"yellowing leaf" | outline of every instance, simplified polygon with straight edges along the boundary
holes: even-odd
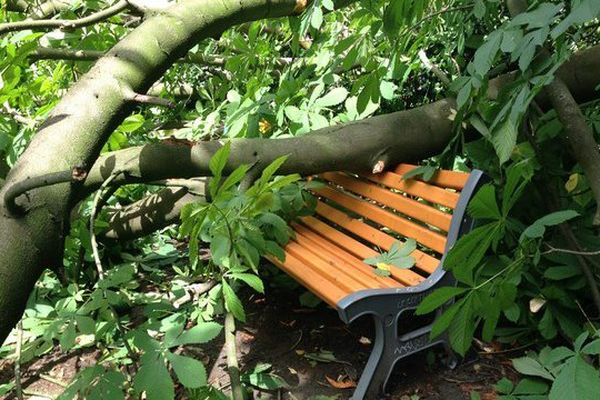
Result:
[[[382,270],[389,271],[390,271],[390,266],[388,264],[382,263],[381,262],[376,264],[377,268]]]
[[[573,191],[577,187],[579,179],[579,174],[576,173],[571,175],[570,176],[568,180],[565,184],[565,188],[569,193]]]
[[[353,380],[349,379],[337,381],[333,379],[326,375],[325,377],[329,384],[333,387],[338,389],[355,388],[357,384]]]

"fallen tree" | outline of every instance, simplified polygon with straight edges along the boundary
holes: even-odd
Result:
[[[0,251],[0,343],[4,340],[23,312],[29,294],[44,268],[60,263],[72,207],[114,175],[113,184],[149,182],[171,178],[186,178],[209,175],[208,161],[222,145],[221,141],[193,143],[156,143],[100,155],[100,151],[111,133],[139,103],[161,104],[161,100],[144,94],[165,71],[201,40],[218,36],[227,28],[248,21],[292,15],[302,12],[307,5],[305,1],[288,0],[214,1],[183,0],[145,21],[98,60],[91,70],[72,87],[42,125],[30,144],[8,175],[0,193],[2,205]],[[326,128],[305,136],[285,139],[243,139],[232,141],[232,153],[225,171],[231,171],[241,164],[250,164],[255,172],[283,154],[291,154],[281,171],[309,174],[335,169],[371,171],[379,164],[390,165],[402,161],[416,161],[441,153],[453,136],[453,116],[456,112],[455,99],[446,99],[417,108]],[[168,189],[116,214],[106,236],[116,238],[136,237],[176,220],[180,206],[193,199],[186,189]],[[583,102],[597,97],[595,87],[599,84],[600,48],[597,46],[574,56],[558,73],[577,101]],[[511,81],[511,73],[500,77],[490,85],[490,96],[495,97],[495,90]],[[545,108],[550,102],[542,95],[538,102]],[[151,215],[153,223],[143,223],[144,215]],[[338,6],[348,5],[349,1],[339,1]],[[54,179],[49,185],[48,175]]]

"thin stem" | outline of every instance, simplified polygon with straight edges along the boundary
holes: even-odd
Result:
[[[224,326],[225,330],[225,342],[227,359],[228,373],[230,378],[231,390],[231,395],[234,400],[244,400],[244,395],[241,383],[240,371],[237,356],[237,350],[235,332],[235,319],[232,313],[228,311],[225,315],[225,322]]]
[[[105,204],[103,193],[104,189],[109,186],[114,179],[123,172],[119,170],[109,176],[103,183],[96,193],[93,201],[89,224],[89,228],[90,238],[93,256],[99,277],[99,282],[101,282],[105,277],[104,271],[98,249],[98,245],[94,229],[96,216],[100,209],[100,203]],[[124,345],[129,355],[133,362],[137,361],[137,356],[129,344],[125,336],[125,330],[116,311],[113,306],[109,304],[108,308],[113,316],[117,330],[123,340]],[[107,293],[105,289],[101,289],[104,298],[107,298]]]
[[[17,334],[15,354],[16,355],[14,367],[15,383],[15,391],[17,399],[23,400],[23,394],[21,378],[21,361],[22,343],[23,333],[22,320],[17,323]]]
[[[474,287],[472,290],[476,290],[480,289],[488,284],[506,272],[513,267],[524,260],[524,257],[520,257],[520,258],[516,260],[500,271],[480,284]]]
[[[542,255],[549,254],[554,252],[558,252],[576,255],[587,256],[595,256],[600,255],[600,250],[588,252],[589,251],[577,251],[568,249],[560,248],[556,248],[548,244],[545,245],[549,248],[549,250],[541,253]]]
[[[424,17],[409,27],[409,31],[412,31],[417,28],[422,24],[427,21],[437,16],[444,14],[463,10],[473,8],[475,4],[469,4],[460,6],[452,7],[445,7]]]
[[[112,181],[119,175],[123,172],[121,171],[117,171],[110,175],[103,183],[96,193],[94,197],[89,223],[89,230],[91,241],[93,256],[100,280],[104,280],[104,272],[99,254],[97,241],[95,233],[95,222],[96,216],[99,210],[99,205],[103,196],[102,194],[105,188],[109,186]]]
[[[29,29],[34,30],[45,30],[57,28],[64,29],[74,29],[92,25],[109,18],[121,12],[129,7],[129,2],[126,0],[122,0],[112,6],[83,18],[72,20],[49,19],[47,20],[29,20],[0,24],[0,34],[16,31]]]

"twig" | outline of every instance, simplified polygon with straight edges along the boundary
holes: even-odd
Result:
[[[93,256],[99,277],[99,282],[103,280],[105,276],[101,260],[99,254],[97,241],[94,228],[96,216],[99,211],[99,205],[103,196],[102,194],[105,188],[119,175],[124,171],[118,170],[112,173],[102,184],[96,193],[93,201],[89,224],[89,228],[90,238]],[[123,342],[128,354],[134,363],[137,361],[137,356],[129,344],[125,335],[125,331],[118,314],[112,305],[109,304],[108,307],[114,318],[117,330],[122,338]],[[106,299],[107,295],[106,290],[102,289],[103,295]]]
[[[99,276],[99,280],[104,280],[104,272],[99,254],[97,241],[95,233],[95,222],[96,216],[99,210],[99,204],[103,196],[102,194],[104,190],[116,177],[123,172],[119,170],[111,174],[102,184],[96,193],[93,202],[90,216],[89,225],[89,230],[91,241],[93,256]]]
[[[541,253],[541,255],[544,255],[549,254],[554,252],[558,252],[577,255],[586,256],[596,256],[600,255],[600,250],[596,251],[589,252],[585,251],[577,251],[568,249],[560,248],[556,248],[546,243],[546,246],[550,249],[546,251]]]
[[[143,94],[135,93],[131,92],[131,93],[125,95],[125,99],[137,103],[154,105],[167,107],[173,109],[176,105],[172,101],[160,97]]]
[[[585,311],[578,300],[575,300],[576,303],[578,307],[593,330],[596,335],[598,334],[598,331]]]
[[[45,20],[29,20],[0,24],[0,34],[16,31],[29,29],[34,30],[44,30],[57,28],[65,30],[68,29],[74,29],[88,26],[109,18],[119,13],[129,7],[129,2],[126,0],[122,0],[112,6],[83,18],[72,20],[49,19]]]
[[[15,384],[15,388],[16,396],[19,400],[23,400],[23,394],[21,378],[21,361],[22,341],[23,333],[22,320],[20,320],[17,325],[17,334],[15,354],[16,354],[15,362],[14,366]]]
[[[447,87],[451,84],[451,81],[445,73],[441,69],[431,62],[424,50],[420,50],[418,53],[419,58],[426,69],[430,71]]]
[[[243,400],[244,398],[243,389],[241,383],[240,371],[237,358],[237,352],[235,332],[235,318],[231,312],[227,311],[225,315],[225,342],[227,358],[228,373],[230,378],[231,390],[231,395],[234,400]]]
[[[46,374],[40,374],[39,376],[40,378],[49,382],[55,384],[64,388],[67,388],[69,385],[69,383],[64,382],[58,379]]]
[[[412,31],[418,27],[423,23],[433,18],[442,14],[473,8],[475,4],[468,4],[464,5],[455,7],[445,7],[424,17],[409,27],[409,30]]]

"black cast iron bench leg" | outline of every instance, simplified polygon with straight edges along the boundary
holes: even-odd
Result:
[[[345,322],[351,322],[361,316],[369,315],[373,318],[375,327],[375,337],[372,351],[351,400],[377,399],[384,393],[385,387],[395,364],[401,359],[438,344],[443,344],[449,355],[454,359],[454,355],[451,351],[445,336],[438,338],[434,341],[430,341],[431,324],[398,336],[398,322],[404,319],[408,320],[406,311],[413,310],[430,291],[418,293],[392,293],[372,296],[366,295],[345,306],[344,310],[340,310],[340,314]]]

